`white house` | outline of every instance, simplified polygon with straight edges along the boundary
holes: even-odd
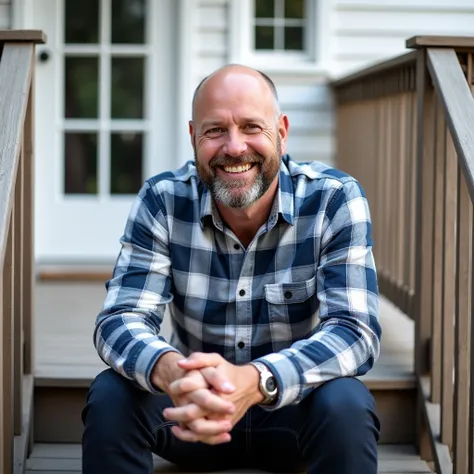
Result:
[[[330,162],[333,158],[333,109],[329,81],[345,72],[403,52],[406,39],[414,35],[427,34],[474,36],[474,0],[0,0],[0,28],[43,29],[49,41],[37,49],[36,78],[36,255],[38,264],[112,264],[119,248],[119,240],[132,199],[144,179],[159,172],[179,166],[193,157],[188,135],[191,99],[195,86],[206,75],[226,63],[241,63],[254,66],[269,74],[276,81],[283,110],[289,115],[291,124],[290,153],[297,160],[321,160]]]

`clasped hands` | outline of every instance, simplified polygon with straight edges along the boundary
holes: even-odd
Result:
[[[190,357],[176,361],[178,366],[184,371],[184,375],[171,382],[165,389],[173,401],[174,407],[165,409],[164,415],[167,420],[179,422],[179,426],[173,426],[172,430],[175,436],[184,441],[191,442],[202,442],[208,444],[217,444],[229,442],[231,438],[229,432],[252,405],[259,403],[263,398],[258,388],[259,377],[258,372],[252,365],[237,366],[230,363],[218,354],[193,353]]]

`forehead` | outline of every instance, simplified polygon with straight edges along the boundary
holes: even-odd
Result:
[[[263,116],[273,113],[275,105],[273,96],[271,90],[262,78],[247,74],[229,74],[222,76],[212,77],[204,83],[196,100],[195,107],[195,117],[196,121],[200,121],[212,115],[224,115],[229,113],[239,115],[257,114]]]

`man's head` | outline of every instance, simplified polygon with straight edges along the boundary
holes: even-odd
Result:
[[[193,119],[190,123],[190,131],[194,150],[197,169],[201,178],[210,189],[214,198],[226,207],[246,208],[261,198],[277,178],[282,155],[286,150],[286,142],[289,124],[287,117],[280,113],[276,89],[270,78],[259,71],[239,65],[231,65],[218,70],[203,80],[195,91],[193,102]]]

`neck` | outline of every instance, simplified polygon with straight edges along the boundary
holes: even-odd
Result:
[[[243,245],[247,247],[255,236],[259,228],[268,220],[278,188],[278,176],[263,196],[250,206],[244,209],[237,209],[224,206],[219,202],[216,202],[216,205],[222,218],[238,238]]]

